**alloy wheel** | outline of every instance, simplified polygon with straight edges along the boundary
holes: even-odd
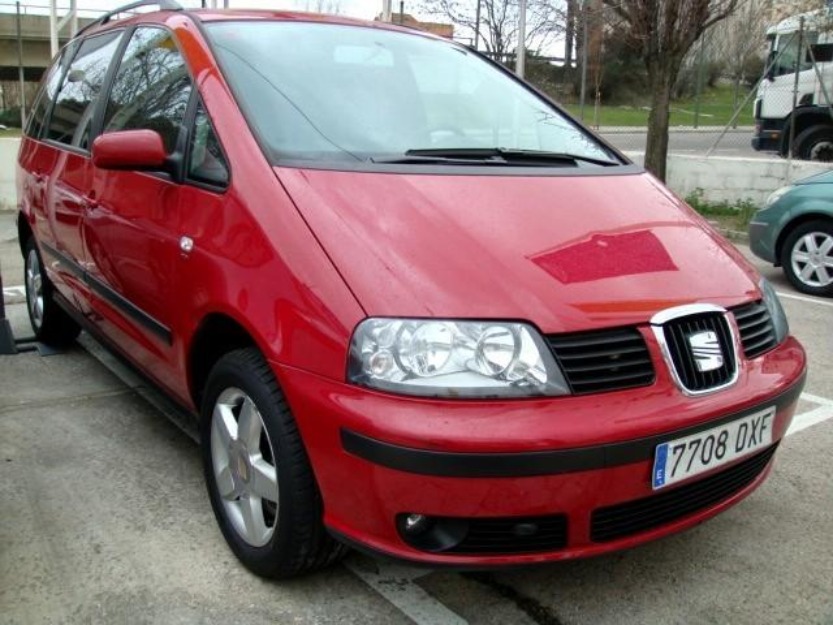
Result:
[[[274,449],[267,434],[262,417],[254,401],[244,392],[237,388],[228,388],[219,395],[213,409],[211,429],[211,456],[217,488],[228,519],[241,538],[251,546],[261,547],[270,541],[275,531],[279,509],[279,490]]]
[[[819,231],[813,231],[807,233],[799,239],[793,247],[791,253],[791,263],[794,274],[806,285],[816,288],[826,287],[833,284],[833,235]]]
[[[36,250],[33,247],[29,252],[26,261],[25,280],[26,278],[26,297],[32,323],[36,330],[40,328],[43,322],[44,307],[43,286],[43,281],[41,273],[40,261]]]

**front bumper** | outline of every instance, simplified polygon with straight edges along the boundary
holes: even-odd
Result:
[[[753,221],[748,225],[748,230],[750,250],[758,257],[770,263],[777,265],[779,264],[775,249],[775,236],[772,234],[774,229],[772,225],[764,222]]]
[[[754,135],[750,143],[755,151],[763,151],[778,152],[781,150],[782,136],[782,132],[784,121],[782,120],[756,119]]]
[[[663,496],[678,491],[677,500],[704,496],[683,489],[712,480],[727,482],[720,475],[744,473],[720,497],[675,518],[614,535],[599,535],[599,516],[656,496],[649,485],[655,444],[774,405],[773,443],[780,441],[789,426],[804,382],[805,356],[799,344],[792,337],[776,349],[752,361],[743,360],[738,383],[724,391],[694,399],[679,394],[665,370],[658,370],[654,385],[631,390],[576,397],[506,401],[443,401],[391,396],[335,382],[299,370],[274,365],[304,439],[323,496],[326,527],[345,541],[384,555],[426,564],[471,567],[525,564],[593,555],[629,547],[697,524],[739,501],[764,481],[771,464],[768,456],[759,458],[754,470],[744,468],[749,456],[697,478],[659,491]],[[485,523],[492,532],[497,521],[517,518],[521,525],[540,523],[559,531],[563,518],[563,539],[541,549],[514,550],[509,543],[504,553],[438,553],[409,545],[401,536],[396,524],[406,512]],[[661,501],[659,507],[680,505]]]

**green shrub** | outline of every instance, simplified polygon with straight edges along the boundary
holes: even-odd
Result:
[[[751,199],[747,198],[734,202],[723,201],[715,202],[704,199],[704,189],[698,188],[685,197],[685,201],[696,211],[704,216],[711,217],[736,217],[739,222],[744,226],[748,224],[758,207]]]

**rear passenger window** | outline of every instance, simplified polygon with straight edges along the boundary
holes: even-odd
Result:
[[[149,129],[157,131],[161,136],[167,152],[173,152],[177,144],[192,86],[185,62],[170,33],[165,29],[143,27],[136,30],[127,46],[112,88],[104,119],[104,132],[133,129]]]
[[[51,115],[46,135],[48,139],[80,147],[85,149],[89,148],[90,128],[96,102],[104,82],[105,76],[118,47],[121,32],[113,32],[89,38],[83,41],[68,70],[56,99]]]
[[[63,68],[62,65],[64,59],[62,51],[61,56],[53,63],[44,79],[40,90],[37,95],[31,110],[25,133],[28,136],[39,139],[44,126],[49,109],[54,100],[59,88]]]

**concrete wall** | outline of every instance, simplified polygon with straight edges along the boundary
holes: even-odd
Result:
[[[702,189],[704,199],[715,202],[749,200],[758,205],[762,205],[770,193],[780,187],[800,179],[832,169],[830,163],[793,161],[791,165],[783,158],[710,157],[672,154],[668,157],[667,185],[681,197],[685,197],[698,189]],[[634,161],[642,163],[644,153],[628,153]]]
[[[13,138],[4,138],[0,137],[0,210],[12,210],[16,208],[16,195],[15,180],[16,162],[19,144],[19,139]]]
[[[831,169],[831,164],[825,164],[794,161],[789,169],[786,161],[782,159],[749,159],[730,157],[714,157],[707,159],[703,157],[684,155],[670,155],[668,163],[668,185],[683,198],[697,189],[703,189],[703,198],[712,201],[736,201],[748,199],[760,206],[772,191],[792,181]],[[16,207],[15,166],[19,140],[14,138],[0,138],[0,210],[10,210]],[[630,157],[637,162],[642,162],[643,153],[631,153]]]

